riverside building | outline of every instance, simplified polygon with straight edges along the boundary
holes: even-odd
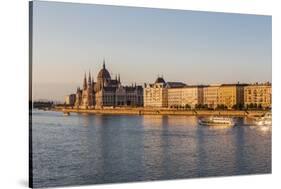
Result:
[[[251,106],[254,106],[264,108],[271,108],[272,94],[272,88],[271,83],[267,82],[269,83],[260,83],[262,84],[257,83],[249,85],[244,88],[244,102],[246,107],[253,105]]]
[[[218,101],[218,93],[220,85],[218,84],[212,84],[214,85],[210,85],[203,88],[203,104],[207,105],[209,109],[210,108],[213,109],[217,108],[219,102]]]
[[[243,84],[239,84],[222,84],[218,89],[218,104],[223,105],[224,105],[228,108],[226,109],[231,109],[235,107],[233,106],[239,106],[243,107],[244,105],[244,87],[247,85]]]
[[[167,86],[165,81],[162,77],[158,77],[154,83],[152,84],[144,84],[144,107],[155,107],[159,108],[164,107],[168,107],[168,95]]]
[[[165,82],[165,81],[162,77],[158,77],[154,83],[150,84],[144,84],[144,106],[154,108],[152,107],[161,108],[183,108],[188,107],[193,108],[198,104],[203,104],[203,86],[188,86],[185,84],[181,82]]]
[[[68,105],[73,106],[75,104],[76,96],[75,94],[72,94],[65,96],[65,104]]]
[[[160,108],[167,108],[169,107],[168,92],[170,89],[175,88],[181,88],[187,85],[181,82],[164,82],[166,81],[162,78],[164,77],[158,77],[154,83],[150,84],[144,84],[144,107],[148,107],[153,108],[153,107]]]
[[[203,86],[183,86],[185,87],[177,88],[168,88],[168,107],[171,108],[187,108],[185,107],[195,108],[196,105],[203,104]]]
[[[83,84],[83,88],[78,87],[76,92],[75,105],[77,108],[88,109],[97,108],[101,108],[109,106],[113,107],[118,106],[143,106],[143,87],[135,84],[130,86],[124,86],[121,84],[120,75],[114,79],[112,79],[110,74],[105,65],[105,61],[103,61],[103,68],[99,71],[96,83],[89,72],[88,81],[85,73]]]

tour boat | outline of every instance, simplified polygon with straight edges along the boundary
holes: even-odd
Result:
[[[272,114],[271,112],[267,112],[264,116],[260,118],[255,121],[256,125],[263,126],[271,126],[272,124]]]
[[[230,127],[235,125],[235,123],[232,118],[222,117],[211,117],[207,118],[204,118],[199,120],[199,124],[201,125],[208,126],[230,126]]]

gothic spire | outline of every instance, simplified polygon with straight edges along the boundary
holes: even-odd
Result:
[[[83,89],[87,89],[87,85],[86,72],[85,72],[83,85]]]
[[[105,69],[105,59],[103,59],[103,69]]]
[[[88,83],[91,83],[91,74],[89,70]]]
[[[88,83],[88,88],[91,88],[92,84],[91,75],[89,70]]]

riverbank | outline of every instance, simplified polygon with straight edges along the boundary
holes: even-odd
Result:
[[[120,108],[88,109],[66,108],[57,107],[52,109],[54,111],[58,111],[66,113],[78,113],[97,114],[118,115],[176,115],[197,116],[226,116],[247,117],[258,117],[263,116],[266,112],[267,111],[259,110],[244,111],[236,110],[185,110],[163,109],[159,109],[137,108]]]

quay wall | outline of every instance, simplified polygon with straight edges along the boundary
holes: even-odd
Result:
[[[73,113],[79,113],[96,114],[100,114],[121,115],[176,115],[197,116],[230,116],[245,117],[243,116],[251,117],[255,117],[265,115],[266,111],[250,111],[228,110],[220,110],[222,111],[214,110],[178,110],[160,109],[156,109],[134,108],[130,108],[98,109],[86,109],[66,108],[55,108],[52,110],[57,111]]]

